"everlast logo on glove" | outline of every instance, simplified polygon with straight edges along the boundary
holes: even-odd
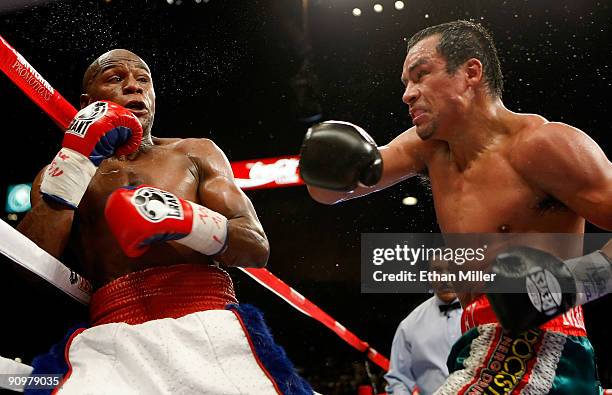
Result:
[[[561,293],[561,288],[556,278],[547,270],[539,270],[529,274],[525,280],[528,293],[528,295],[534,307],[540,312],[542,312],[547,315],[554,315],[561,305],[562,294]]]
[[[91,105],[80,111],[70,124],[66,132],[77,135],[81,137],[85,135],[90,125],[102,117],[107,113],[108,107],[108,103],[104,102],[97,102]]]
[[[140,215],[148,221],[155,223],[160,222],[168,218],[183,219],[183,211],[182,206],[178,198],[171,193],[154,188],[149,187],[145,187],[137,190],[132,199],[132,203],[137,209]]]

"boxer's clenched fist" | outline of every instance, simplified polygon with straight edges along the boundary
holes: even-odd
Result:
[[[316,187],[340,191],[347,191],[354,190],[360,183],[366,186],[372,186],[379,182],[382,175],[382,158],[374,140],[361,128],[348,122],[328,121],[311,126],[304,139],[300,154],[300,175],[307,184]]]
[[[41,186],[41,193],[46,197],[74,208],[78,206],[97,167],[103,160],[116,154],[121,155],[126,155],[136,151],[141,143],[143,132],[142,127],[136,116],[126,109],[114,103],[107,101],[98,101],[89,105],[78,112],[65,133],[61,149],[45,172]]]
[[[97,101],[82,109],[75,117],[69,126],[64,136],[62,146],[77,152],[88,158],[96,167],[103,160],[114,155],[125,155],[135,152],[140,145],[143,133],[141,125],[137,117],[124,107],[109,101]]]
[[[223,215],[198,204],[179,198],[171,193],[157,188],[142,185],[138,187],[123,187],[113,192],[108,198],[105,209],[105,215],[111,231],[128,257],[137,257],[143,255],[152,243],[174,240],[206,255],[214,255],[222,251],[226,245],[227,233],[227,220]]]
[[[612,292],[612,263],[604,253],[599,251],[580,257],[564,261],[544,251],[527,247],[513,247],[497,256],[490,270],[496,274],[498,282],[514,289],[517,293],[488,293],[487,296],[495,313],[503,327],[515,333],[539,326],[574,307],[583,304]]]

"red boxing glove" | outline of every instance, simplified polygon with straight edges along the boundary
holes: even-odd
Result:
[[[99,166],[101,161],[114,155],[127,155],[136,151],[140,145],[143,134],[142,127],[137,117],[124,107],[109,101],[97,101],[82,109],[72,121],[64,135],[62,147],[76,151],[89,158],[95,166]]]
[[[78,112],[65,133],[61,149],[45,173],[41,186],[41,191],[45,196],[74,208],[78,206],[97,167],[103,160],[115,154],[125,155],[136,151],[140,145],[143,134],[142,127],[137,117],[128,110],[114,103],[106,101],[98,101],[89,105]]]
[[[227,235],[227,219],[223,215],[198,204],[179,198],[171,193],[152,187],[142,185],[138,187],[124,187],[116,190],[109,196],[105,209],[105,216],[111,231],[127,256],[134,258],[141,255],[155,242],[174,240],[206,255],[214,255],[222,251],[225,247]]]

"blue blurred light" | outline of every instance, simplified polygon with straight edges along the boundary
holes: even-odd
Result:
[[[30,193],[32,186],[31,182],[26,184],[9,185],[8,188],[5,210],[8,213],[18,213],[25,212],[31,209]]]

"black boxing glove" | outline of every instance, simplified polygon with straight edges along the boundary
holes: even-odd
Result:
[[[381,180],[383,166],[382,158],[374,140],[361,128],[351,123],[338,121],[327,121],[312,126],[306,134],[301,149],[299,167],[301,177],[308,185],[338,191],[350,191],[355,189],[360,183],[366,186],[373,186]]]
[[[502,326],[515,334],[531,328],[537,327],[576,306],[583,304],[607,294],[612,291],[612,262],[600,251],[580,257],[563,261],[548,253],[537,249],[526,247],[513,247],[497,256],[491,270],[496,276],[495,281],[496,285],[520,293],[486,293],[494,311]]]

